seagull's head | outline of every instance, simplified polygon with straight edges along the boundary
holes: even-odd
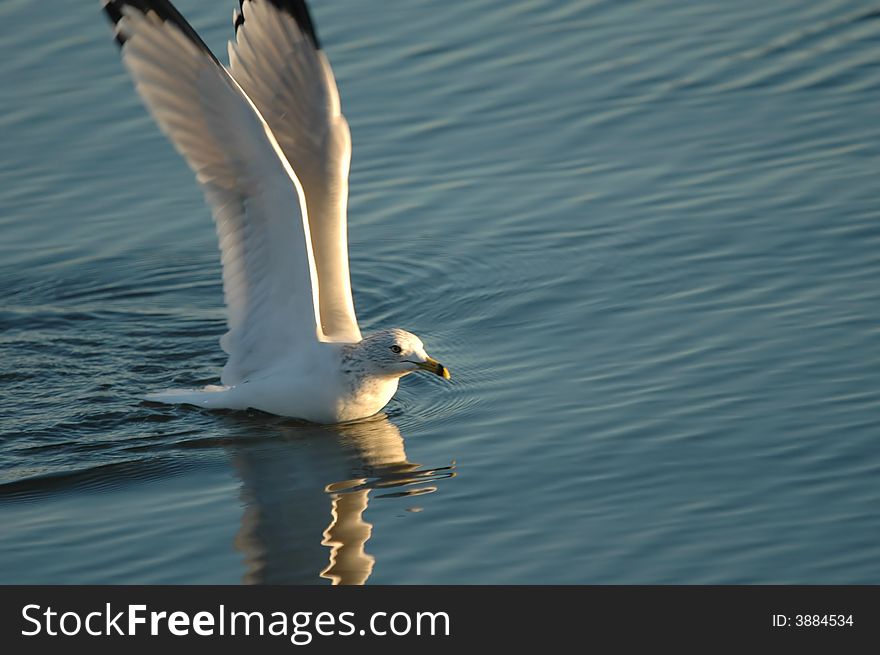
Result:
[[[425,370],[448,380],[451,376],[447,368],[427,354],[421,340],[415,335],[402,329],[394,328],[377,332],[366,337],[357,345],[363,356],[375,373],[396,377],[400,377],[419,370]]]

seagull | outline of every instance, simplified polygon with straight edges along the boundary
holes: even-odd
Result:
[[[396,393],[400,377],[422,369],[449,380],[449,370],[427,354],[421,340],[410,332],[392,327],[362,337],[356,318],[350,284],[347,237],[347,203],[351,140],[331,66],[322,48],[304,0],[241,0],[233,15],[235,39],[228,44],[229,66],[225,68],[173,5],[168,0],[103,0],[103,9],[112,22],[123,61],[149,111],[194,172],[212,212],[220,247],[228,330],[219,342],[228,356],[219,384],[193,390],[173,390],[147,395],[146,400],[170,404],[189,404],[211,409],[252,409],[326,425],[359,420],[378,414]]]

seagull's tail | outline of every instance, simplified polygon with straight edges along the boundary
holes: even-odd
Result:
[[[171,389],[146,395],[143,400],[166,404],[185,404],[208,408],[220,408],[225,407],[228,400],[227,393],[230,387],[209,385],[201,389]]]

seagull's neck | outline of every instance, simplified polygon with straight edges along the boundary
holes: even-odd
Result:
[[[378,413],[384,408],[397,391],[399,379],[397,375],[390,375],[378,372],[370,362],[364,349],[359,349],[357,344],[349,344],[342,348],[341,371],[346,389],[342,412],[344,421],[350,418],[360,418]]]
[[[342,370],[347,374],[359,379],[384,380],[396,380],[402,375],[381,370],[371,361],[369,348],[364,341],[349,343],[341,346],[341,358]]]

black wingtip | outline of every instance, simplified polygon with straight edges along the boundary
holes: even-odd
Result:
[[[115,0],[109,0],[103,4],[103,9],[108,15],[110,19],[115,25],[122,19],[122,13]]]
[[[217,62],[216,58],[204,42],[169,0],[105,0],[103,9],[115,26],[123,17],[123,8],[129,6],[143,13],[154,12],[162,21],[174,24],[184,35]],[[117,30],[116,39],[120,46],[124,45],[125,37]]]
[[[233,22],[234,24],[234,30],[236,34],[240,26],[244,24],[244,17],[243,12],[240,8],[240,10],[234,12]],[[240,5],[241,7],[242,0],[240,0]]]
[[[267,1],[280,11],[289,15],[294,19],[302,32],[307,35],[312,42],[316,49],[321,49],[321,44],[319,39],[306,2],[303,0],[259,0],[262,1]],[[236,33],[245,20],[243,6],[245,2],[251,2],[255,0],[239,0],[241,9],[235,16],[234,25]]]
[[[117,3],[113,0],[109,0],[103,3],[103,9],[114,26],[116,26],[122,18],[123,16]],[[116,30],[115,35],[115,39],[120,48],[125,44],[125,38],[119,30]]]

